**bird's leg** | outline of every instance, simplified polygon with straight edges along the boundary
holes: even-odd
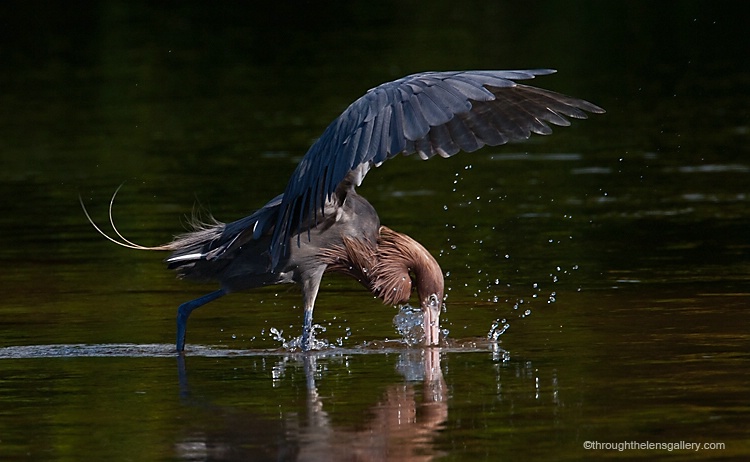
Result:
[[[178,353],[182,353],[184,351],[186,331],[186,324],[189,316],[194,310],[228,293],[223,289],[219,289],[219,290],[212,292],[191,301],[186,302],[180,305],[178,309],[177,320],[177,330],[176,349]]]
[[[317,268],[303,277],[303,297],[304,309],[303,328],[301,346],[302,351],[308,351],[312,348],[313,310],[322,277],[326,268],[325,265]]]

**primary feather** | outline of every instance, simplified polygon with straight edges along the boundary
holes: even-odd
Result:
[[[571,124],[565,117],[586,118],[586,112],[603,113],[601,108],[583,100],[520,84],[514,81],[555,73],[549,69],[536,70],[493,71],[429,72],[415,74],[375,87],[353,103],[329,125],[322,135],[310,148],[290,178],[274,216],[259,223],[254,235],[258,236],[274,227],[270,250],[273,267],[286,252],[292,235],[300,231],[300,225],[310,217],[316,217],[338,185],[351,171],[359,172],[357,186],[371,166],[378,166],[395,155],[417,153],[422,159],[429,159],[436,154],[446,158],[461,150],[472,152],[486,145],[495,146],[528,138],[532,133],[550,134],[549,124],[564,126]]]

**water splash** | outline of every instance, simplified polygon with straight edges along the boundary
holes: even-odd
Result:
[[[488,339],[495,343],[499,342],[499,337],[505,333],[509,329],[510,325],[505,319],[496,319],[492,324],[487,336]]]
[[[272,337],[272,339],[280,343],[283,349],[291,351],[297,351],[302,350],[302,335],[287,340],[283,336],[283,331],[272,326],[269,330]],[[318,324],[314,324],[310,333],[310,345],[309,350],[321,350],[333,348],[336,346],[325,339],[317,339],[315,335],[326,331],[325,327]]]
[[[406,304],[401,306],[398,313],[394,316],[393,321],[394,326],[406,344],[410,346],[414,346],[419,344],[425,339],[425,334],[423,324],[423,313],[421,309]]]
[[[273,340],[283,343],[285,341],[283,335],[283,330],[280,330],[272,326],[269,330]]]

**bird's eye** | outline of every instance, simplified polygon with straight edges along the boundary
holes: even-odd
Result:
[[[432,306],[439,306],[440,301],[439,300],[437,295],[435,294],[431,294],[429,298],[429,304]]]

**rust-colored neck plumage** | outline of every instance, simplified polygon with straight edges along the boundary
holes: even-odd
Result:
[[[423,246],[409,236],[397,232],[381,225],[377,243],[345,238],[343,247],[338,246],[331,249],[325,249],[321,254],[328,266],[328,270],[349,275],[355,278],[386,304],[392,305],[408,303],[414,282],[421,303],[433,293],[442,299],[444,284],[442,272],[437,262]]]

